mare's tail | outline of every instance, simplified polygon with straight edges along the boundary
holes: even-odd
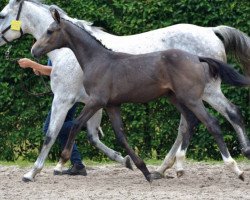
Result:
[[[240,62],[243,66],[243,69],[245,73],[249,76],[250,76],[250,38],[244,33],[237,29],[227,26],[216,26],[218,27],[213,27],[212,29],[216,35],[223,43],[224,44],[226,53],[232,53]]]
[[[200,62],[206,62],[209,66],[209,70],[212,77],[216,78],[219,76],[222,80],[224,82],[231,85],[236,86],[244,87],[245,86],[250,86],[250,78],[242,75],[232,67],[229,65],[221,61],[215,59],[204,57],[199,57]]]

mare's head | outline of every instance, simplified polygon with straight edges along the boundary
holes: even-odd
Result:
[[[20,37],[22,35],[22,31],[21,26],[17,21],[15,25],[11,23],[15,23],[13,20],[19,21],[20,15],[22,11],[22,5],[24,0],[10,0],[9,2],[3,9],[0,13],[0,46],[4,45],[6,43],[10,42],[15,39]],[[16,30],[13,29],[17,28],[16,29]]]
[[[45,27],[46,28],[53,22],[53,20],[50,13],[50,9],[58,9],[61,14],[65,17],[67,16],[65,12],[57,6],[53,5],[49,5],[43,4],[43,0],[9,0],[9,2],[3,9],[0,13],[0,46],[19,38],[23,35],[22,34],[28,33],[39,38]]]
[[[39,57],[50,52],[51,51],[55,49],[60,49],[58,48],[66,47],[67,41],[66,43],[67,37],[63,28],[64,26],[64,24],[61,19],[59,12],[55,9],[54,8],[51,12],[54,21],[48,28],[42,36],[33,46],[31,50],[32,55],[35,57]]]

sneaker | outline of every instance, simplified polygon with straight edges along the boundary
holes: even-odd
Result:
[[[71,176],[78,175],[87,176],[87,174],[85,166],[74,164],[72,167],[67,170],[63,170],[62,172],[54,171],[54,175],[73,175]]]

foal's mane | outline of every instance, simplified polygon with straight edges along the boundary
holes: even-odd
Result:
[[[75,22],[68,20],[64,18],[60,18],[70,23],[79,28],[87,34],[102,46],[106,49],[110,51],[114,51],[113,50],[107,47],[99,40],[89,31],[85,29],[83,22],[78,20]]]

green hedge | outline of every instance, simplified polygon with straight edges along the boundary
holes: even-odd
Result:
[[[125,0],[75,0],[69,1],[57,0],[55,1],[45,1],[49,4],[56,4],[65,10],[70,16],[91,21],[97,26],[103,26],[108,32],[120,35],[135,34],[180,23],[189,23],[204,26],[230,25],[250,35],[250,1],[228,0],[215,0],[211,1],[203,0],[182,0],[178,1],[166,0],[139,0],[135,1]],[[22,70],[15,63],[7,61],[4,57],[8,44],[0,48],[0,120],[0,160],[14,160],[19,159],[34,160],[37,156],[42,143],[43,136],[42,131],[43,122],[51,105],[51,95],[36,97],[25,92],[26,89],[33,92],[43,92],[47,91],[41,78],[34,76],[31,70]],[[164,98],[144,105],[135,105],[129,104],[123,106],[123,117],[129,142],[143,158],[157,158],[162,159],[173,143],[176,136],[179,120],[179,115],[174,107]],[[197,131],[188,150],[188,156],[195,159],[221,159],[216,143],[202,125]],[[224,93],[230,100],[240,107],[245,119],[248,132],[250,128],[249,124],[250,112],[248,101],[248,90],[223,86]],[[213,114],[219,118],[225,139],[232,155],[240,156],[239,144],[233,129],[227,121],[211,109]],[[13,47],[11,53],[11,58],[31,57],[30,50],[33,40],[31,36],[27,36],[20,40],[13,42]],[[77,141],[80,150],[84,156],[93,159],[106,159],[106,157],[87,142],[85,132],[81,132],[78,136]],[[104,113],[102,125],[105,136],[102,140],[113,149],[123,152],[116,142],[109,121]],[[55,144],[48,158],[55,160],[59,153],[59,148]],[[0,9],[6,4],[8,0],[1,0]],[[45,78],[47,85],[49,85],[49,79]]]

